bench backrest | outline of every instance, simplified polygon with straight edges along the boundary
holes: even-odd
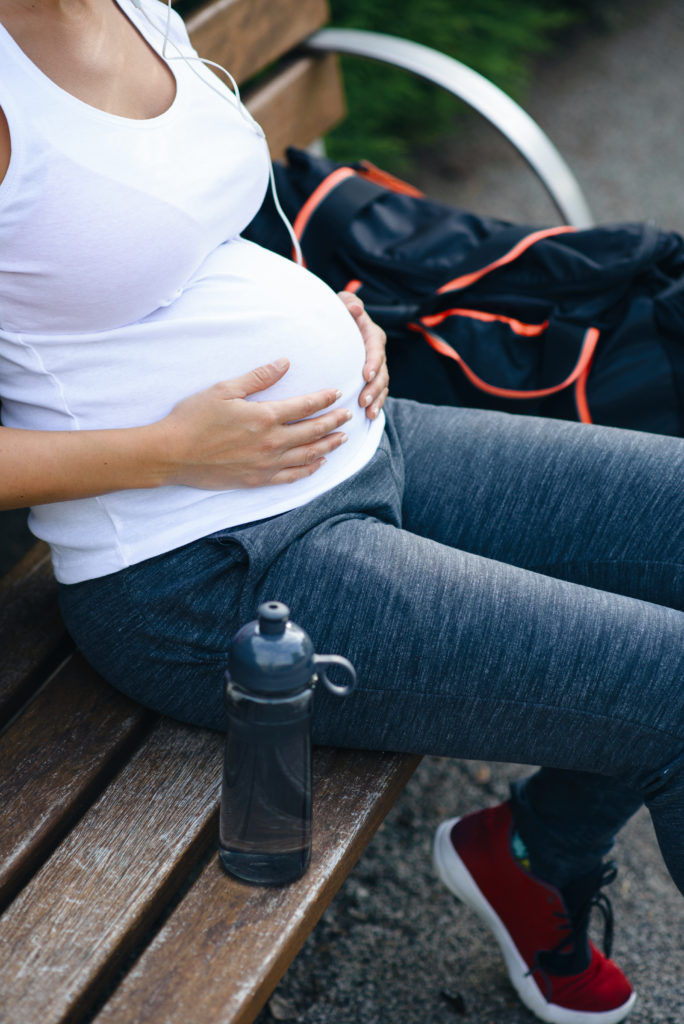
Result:
[[[332,56],[298,56],[294,49],[328,20],[329,12],[326,0],[211,0],[193,7],[186,20],[193,44],[201,57],[214,61],[227,69],[241,86],[268,69],[256,85],[247,88],[243,96],[251,112],[266,132],[273,160],[281,157],[288,145],[303,147],[324,134],[345,115],[345,107],[337,59]]]

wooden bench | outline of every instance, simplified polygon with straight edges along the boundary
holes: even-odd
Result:
[[[417,766],[418,757],[318,749],[315,754],[313,856],[310,871],[299,882],[279,890],[250,887],[229,879],[218,867],[216,852],[222,737],[152,715],[114,691],[74,651],[60,620],[47,548],[38,543],[0,583],[0,1020],[5,1024],[176,1022],[191,1024],[252,1021]],[[323,0],[210,0],[187,15],[198,52],[227,66],[243,83],[321,28],[329,14]],[[337,60],[325,51],[366,46],[362,33],[323,34],[307,44],[307,51],[286,57],[249,97],[250,108],[267,132],[275,158],[291,143],[302,147],[323,134],[345,113]],[[560,195],[553,149],[528,145],[537,168],[568,220],[585,217],[580,194]],[[506,102],[502,112],[490,116],[507,124]]]

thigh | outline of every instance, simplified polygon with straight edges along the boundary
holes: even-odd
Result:
[[[317,695],[316,741],[363,748],[388,749],[546,765],[608,774],[636,783],[676,756],[684,741],[684,701],[680,684],[684,671],[683,614],[672,609],[578,585],[464,552],[367,517],[320,525],[288,546],[259,578],[248,583],[247,596],[255,608],[260,600],[281,599],[290,605],[293,618],[309,632],[319,652],[344,654],[356,664],[360,680],[358,692],[342,701],[321,690]]]
[[[259,584],[282,553],[300,539],[348,518],[400,525],[401,455],[384,436],[374,457],[353,477],[308,503],[289,512],[254,523],[226,528],[192,543],[100,578],[60,587],[60,605],[66,626],[89,661],[111,684],[152,709],[185,721],[216,728],[225,727],[222,691],[230,640],[240,627],[255,616],[259,602]],[[319,590],[324,584],[324,569],[302,563],[295,573],[295,588]],[[306,560],[307,547],[299,545],[296,550]],[[283,596],[269,587],[266,597]]]
[[[426,406],[396,401],[392,410],[392,421],[403,449],[405,478],[403,523],[410,530],[464,550],[589,585],[684,609],[684,440],[645,433],[476,410]]]
[[[679,755],[684,739],[681,680],[684,676],[683,614],[674,609],[558,579],[469,550],[462,550],[402,527],[395,500],[404,493],[405,523],[416,529],[419,515],[427,532],[445,532],[445,514],[430,516],[428,509],[434,488],[438,506],[449,510],[454,534],[469,533],[468,517],[489,503],[484,494],[476,501],[476,473],[463,452],[455,459],[454,484],[445,468],[430,487],[433,462],[417,482],[416,454],[405,439],[411,403],[397,403],[390,416],[390,433],[403,434],[403,467],[387,447],[352,482],[285,516],[210,538],[101,580],[63,589],[63,605],[69,626],[90,660],[116,685],[162,712],[219,729],[224,724],[221,691],[230,637],[264,599],[289,603],[295,621],[309,631],[318,651],[345,654],[356,663],[361,681],[357,694],[341,703],[321,690],[317,700],[316,739],[341,745],[515,761],[624,776],[657,768]],[[447,442],[466,434],[467,411],[419,408],[422,422],[444,431]],[[543,422],[532,420],[524,436],[548,436]],[[459,498],[460,477],[471,494],[468,503]],[[510,534],[504,517],[494,508],[502,534]],[[416,447],[419,451],[425,431],[415,428]],[[547,501],[537,488],[537,505]],[[525,498],[532,515],[533,496]],[[443,442],[433,435],[432,448]]]

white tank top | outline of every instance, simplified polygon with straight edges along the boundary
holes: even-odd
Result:
[[[214,492],[181,486],[121,491],[99,497],[41,505],[31,510],[30,529],[50,544],[57,578],[66,584],[107,574],[220,529],[280,513],[305,503],[350,476],[368,461],[379,442],[384,419],[369,421],[358,405],[365,348],[354,322],[334,292],[306,270],[239,237],[260,206],[268,180],[267,146],[240,114],[229,90],[201,65],[171,60],[177,95],[167,112],[148,120],[132,120],[103,112],[70,95],[41,73],[0,24],[0,103],[9,124],[12,147],[9,169],[0,187],[0,394],[4,425],[24,429],[71,430],[145,425],[164,417],[182,397],[284,355],[292,366],[281,382],[254,399],[286,397],[337,386],[353,418],[344,428],[350,439],[312,476],[291,485]],[[167,9],[156,0],[142,0],[155,29],[130,0],[117,0],[126,16],[159,53]],[[171,38],[184,53],[193,55],[182,21],[173,15]],[[223,92],[229,102],[207,87],[204,77]]]

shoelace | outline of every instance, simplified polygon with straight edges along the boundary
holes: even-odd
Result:
[[[610,958],[612,951],[614,932],[614,917],[611,903],[606,894],[600,891],[602,887],[611,883],[617,875],[617,868],[613,861],[605,865],[599,884],[599,888],[589,902],[587,913],[588,919],[594,906],[600,910],[603,918],[604,925],[603,950],[606,957]]]
[[[601,890],[614,881],[617,874],[617,867],[614,861],[610,861],[602,866],[586,898],[575,907],[563,914],[556,911],[554,915],[562,919],[562,927],[567,933],[556,946],[549,950],[538,951],[535,955],[535,963],[527,972],[528,976],[538,971],[542,973],[547,991],[547,1001],[551,997],[549,973],[557,973],[552,968],[553,958],[563,954],[568,950],[578,951],[583,947],[592,910],[596,908],[601,912],[604,926],[603,949],[606,956],[610,958],[613,943],[614,921],[612,906],[608,897]],[[580,973],[572,968],[569,973]],[[566,966],[564,973],[568,970]]]

